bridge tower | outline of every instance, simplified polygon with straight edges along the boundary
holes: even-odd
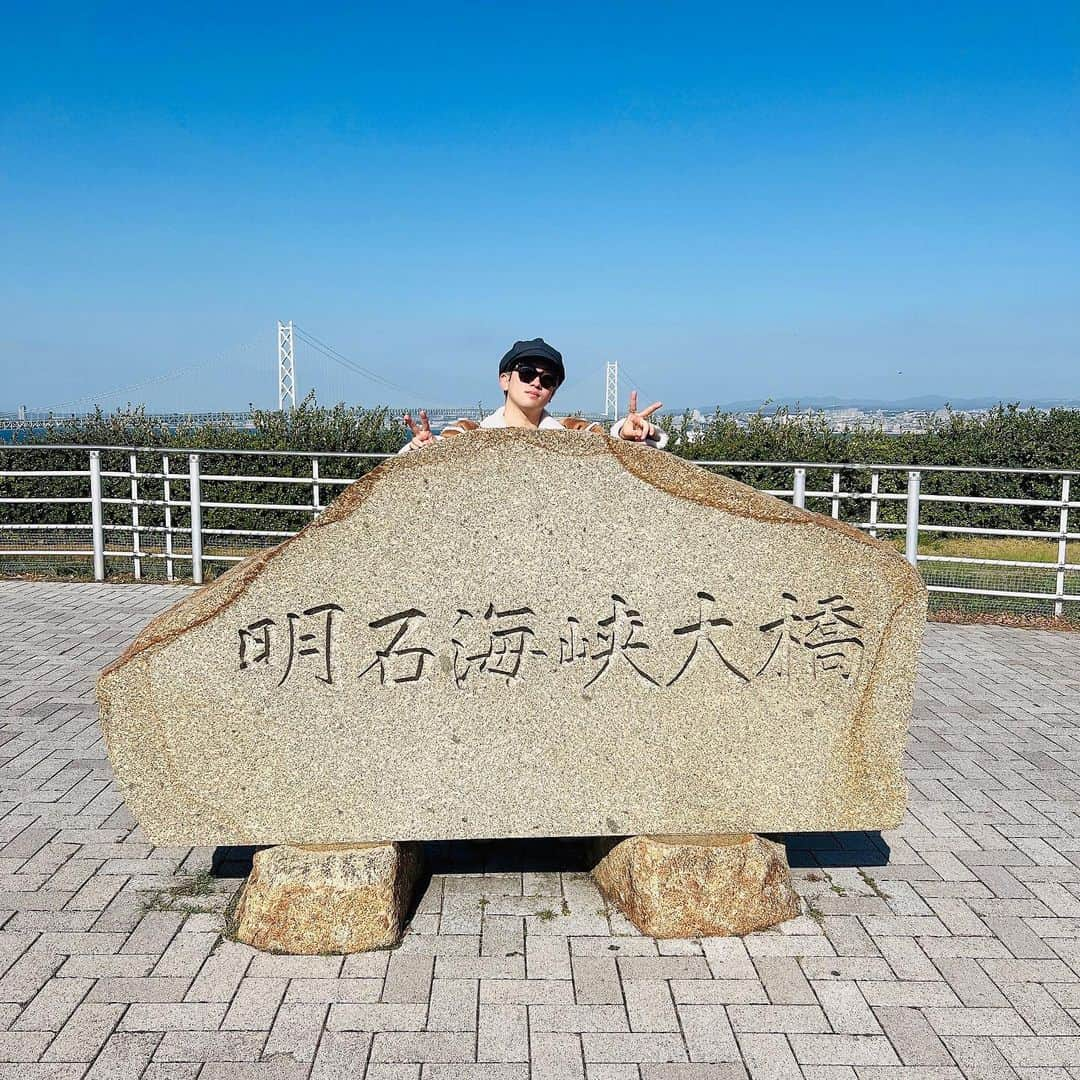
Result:
[[[294,343],[293,334],[293,324],[291,320],[286,324],[278,321],[278,410],[285,410],[287,401],[289,410],[295,409]]]
[[[605,405],[604,416],[618,417],[618,361],[606,362],[605,393]]]

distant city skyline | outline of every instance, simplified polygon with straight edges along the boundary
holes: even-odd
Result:
[[[156,412],[275,406],[274,322],[293,319],[384,380],[372,382],[298,349],[298,391],[316,386],[321,402],[434,406],[497,401],[496,362],[513,340],[542,335],[564,353],[569,375],[554,404],[564,411],[600,408],[606,359],[623,364],[623,387],[670,406],[776,399],[900,400],[930,394],[1009,401],[1080,398],[1080,142],[1075,138],[1080,7],[1055,0],[1034,6],[959,2],[943,6],[775,5],[759,10],[704,4],[366,7],[325,14],[270,3],[181,12],[153,5],[23,7],[5,13],[5,76],[0,85],[4,377],[0,408],[76,408],[143,402]]]

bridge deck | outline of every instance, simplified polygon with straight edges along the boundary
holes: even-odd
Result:
[[[708,1080],[730,1078],[1080,1077],[1080,635],[932,624],[927,633],[907,762],[912,807],[902,828],[890,833],[793,837],[788,848],[810,912],[776,931],[745,938],[655,943],[603,908],[575,843],[442,844],[431,849],[435,872],[400,950],[347,957],[273,957],[221,939],[222,911],[239,884],[250,851],[154,848],[141,837],[115,788],[97,727],[93,688],[96,673],[149,619],[183,593],[168,586],[0,583],[0,1078],[362,1077],[390,1080],[581,1078],[592,1080]]]

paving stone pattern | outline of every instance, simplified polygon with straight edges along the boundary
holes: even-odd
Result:
[[[931,624],[926,637],[907,761],[912,809],[894,832],[786,837],[806,913],[778,930],[735,939],[653,942],[608,909],[586,875],[582,844],[540,841],[429,845],[431,871],[400,949],[341,958],[268,956],[222,938],[223,912],[250,864],[251,849],[154,848],[142,838],[113,783],[96,720],[93,685],[97,672],[149,619],[183,594],[179,587],[32,583],[0,581],[0,1080],[367,1077],[373,1080],[656,1080],[920,1078],[1080,1078],[1080,758],[1080,635]]]

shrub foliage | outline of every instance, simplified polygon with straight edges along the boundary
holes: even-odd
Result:
[[[312,505],[312,466],[308,457],[288,457],[270,451],[315,451],[327,455],[318,461],[320,480],[354,479],[378,465],[378,459],[334,458],[333,454],[343,452],[394,453],[403,442],[401,434],[390,423],[387,409],[321,408],[307,400],[291,413],[253,410],[247,428],[207,423],[170,427],[138,408],[107,415],[99,411],[78,421],[50,423],[20,442],[55,447],[30,453],[0,448],[1,470],[88,471],[88,451],[60,448],[64,445],[116,447],[102,452],[102,467],[103,475],[104,520],[106,525],[131,525],[131,507],[107,500],[130,500],[132,452],[139,472],[159,475],[139,481],[139,499],[163,500],[162,454],[135,448],[177,449],[169,458],[169,473],[183,478],[170,480],[169,501],[181,504],[189,500],[187,449],[201,448],[200,473],[205,478],[242,471],[245,475],[287,477],[308,483],[256,483],[202,479],[203,529],[294,530],[310,520],[311,512],[213,507],[207,503],[285,504]],[[29,503],[3,505],[3,524],[90,524],[89,503]],[[29,498],[88,498],[87,477],[0,478],[0,496]],[[139,527],[150,530],[165,523],[165,506],[145,505],[139,509]],[[172,508],[172,527],[189,528],[191,515],[180,504]],[[340,485],[322,485],[320,502],[325,505],[343,489]],[[234,451],[246,451],[239,465]]]
[[[1058,528],[1060,507],[938,503],[924,496],[945,495],[981,498],[1061,501],[1061,477],[994,473],[993,469],[1080,469],[1080,410],[1054,409],[1047,412],[1005,404],[979,416],[949,412],[945,418],[932,417],[923,433],[888,434],[874,426],[860,426],[844,431],[832,431],[822,416],[810,418],[760,412],[742,426],[733,416],[718,412],[695,434],[688,417],[665,419],[673,452],[695,460],[927,466],[966,466],[980,468],[978,473],[923,473],[921,483],[920,522],[931,524],[1044,531]],[[724,470],[755,487],[791,490],[791,470],[757,466]],[[907,473],[903,469],[880,474],[879,487],[883,493],[906,493]],[[832,470],[813,468],[807,475],[807,490],[831,490]],[[869,491],[870,469],[843,475],[844,489]],[[879,507],[880,521],[903,521],[904,501],[885,501]],[[847,520],[866,520],[866,501],[844,501],[840,515]],[[831,499],[810,499],[807,507],[829,513]],[[1080,478],[1073,478],[1071,499],[1080,500]]]

